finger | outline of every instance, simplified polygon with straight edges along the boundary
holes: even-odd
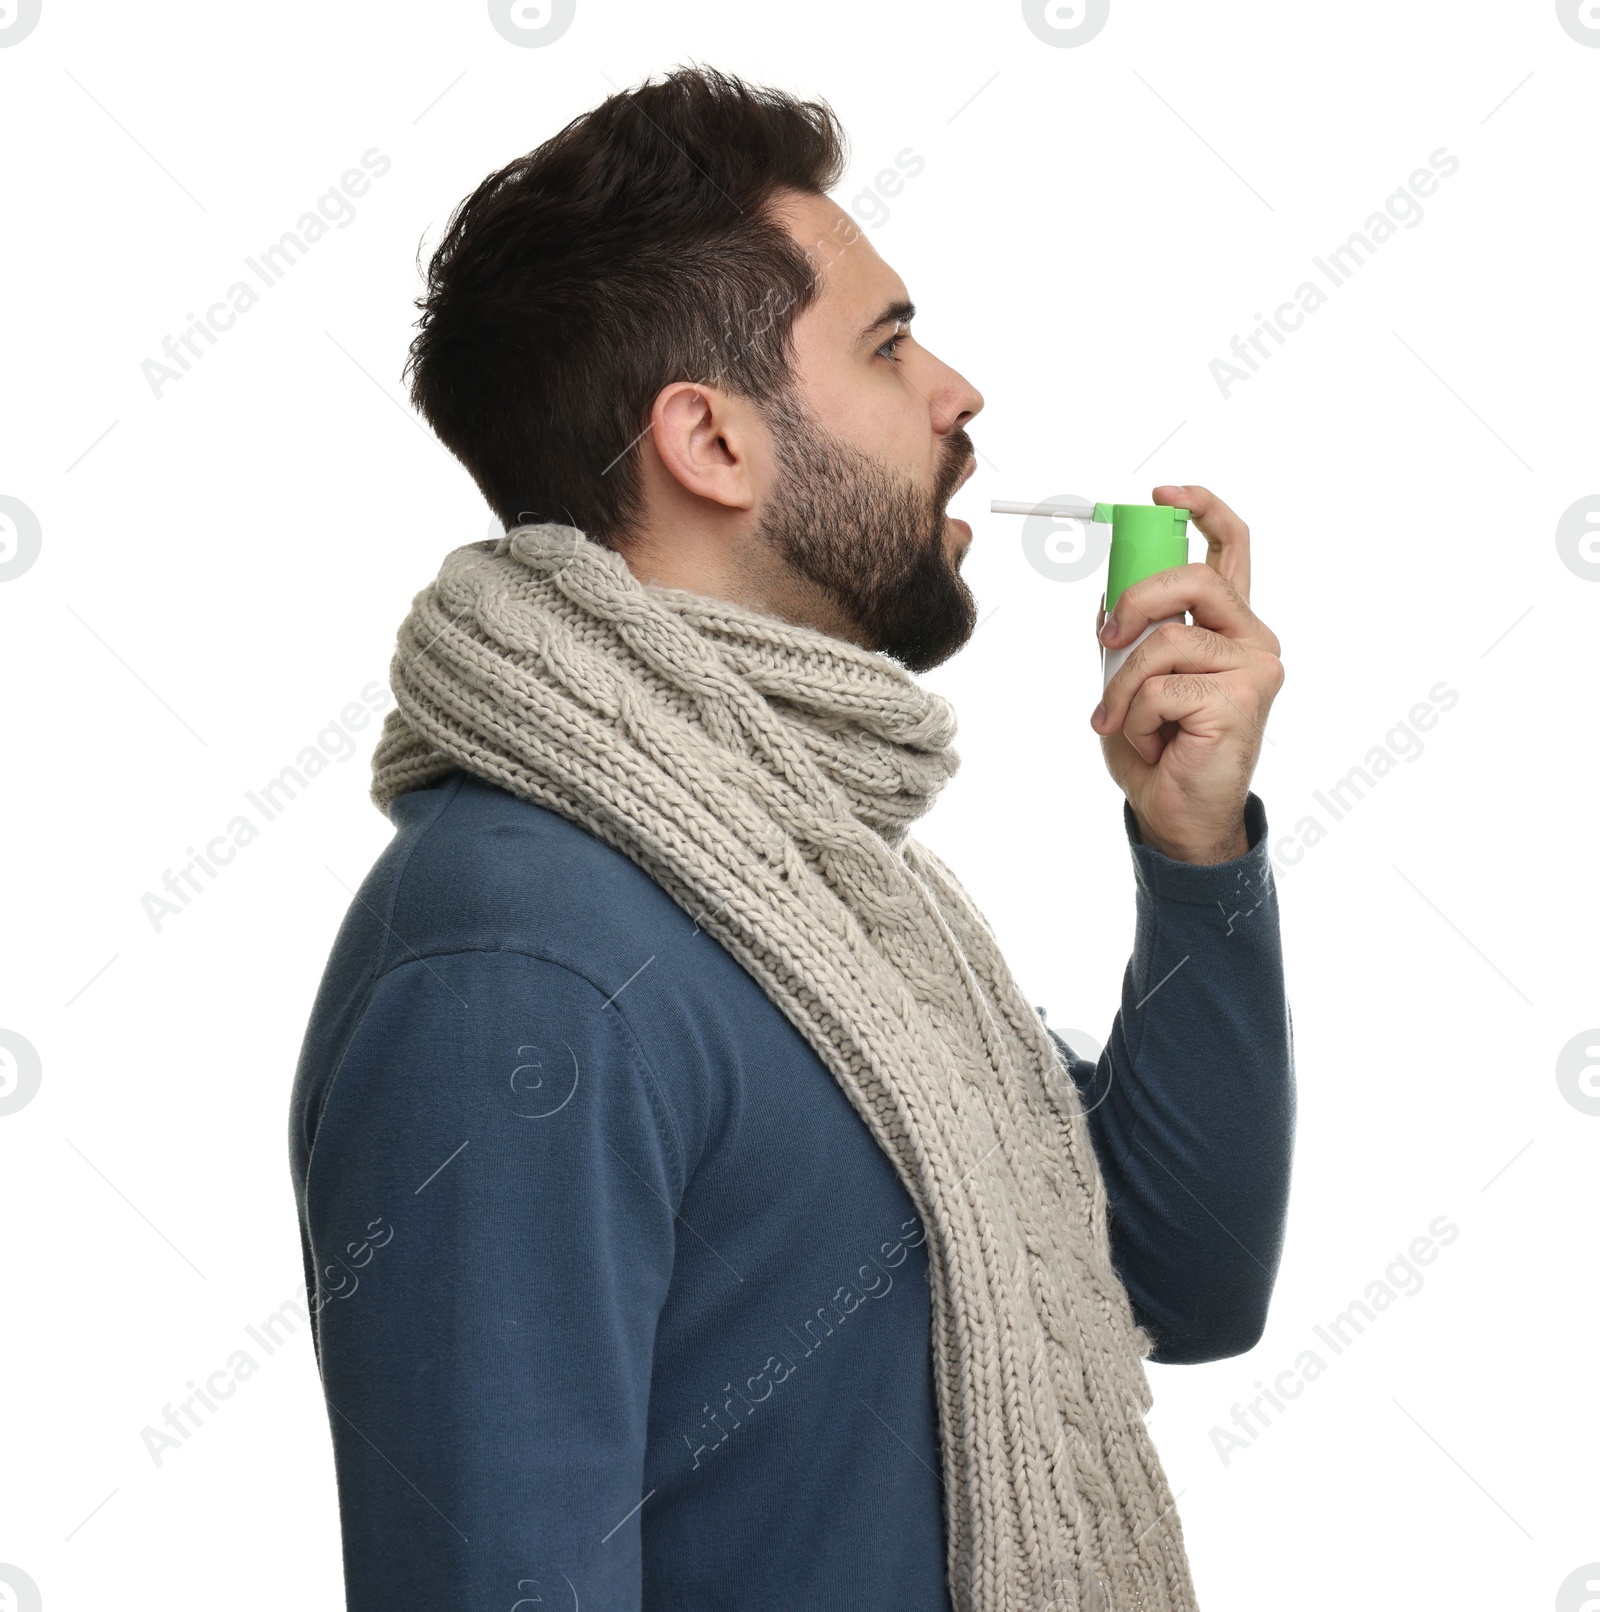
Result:
[[[1227,505],[1204,486],[1168,486],[1155,488],[1152,495],[1156,503],[1188,509],[1194,524],[1209,543],[1206,564],[1219,572],[1248,602],[1251,581],[1249,529],[1243,520]]]
[[[1208,565],[1193,563],[1160,571],[1127,587],[1117,599],[1113,617],[1116,627],[1111,637],[1100,640],[1109,647],[1130,644],[1147,625],[1191,611],[1197,624],[1224,635],[1269,648],[1263,626],[1234,586]]]
[[[1187,732],[1219,738],[1226,733],[1232,713],[1238,709],[1236,702],[1228,698],[1219,678],[1182,673],[1147,679],[1135,695],[1120,729],[1125,739],[1147,764],[1156,765],[1166,744],[1160,732],[1168,722],[1177,722]]]
[[[1249,667],[1254,652],[1239,640],[1223,636],[1199,626],[1168,623],[1157,627],[1127,658],[1103,690],[1101,712],[1091,723],[1101,733],[1118,731],[1139,688],[1149,678],[1182,673],[1201,675]]]

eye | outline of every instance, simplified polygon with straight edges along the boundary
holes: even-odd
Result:
[[[876,355],[883,357],[893,362],[901,362],[896,353],[900,343],[909,338],[910,334],[909,330],[902,326],[889,338],[875,350]]]

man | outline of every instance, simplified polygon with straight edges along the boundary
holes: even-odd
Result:
[[[1112,681],[1092,722],[1125,804],[1138,921],[1121,1010],[1095,1063],[1046,1032],[953,875],[908,832],[956,767],[953,712],[912,677],[958,651],[977,617],[959,568],[972,534],[943,507],[970,472],[978,391],[915,339],[907,287],[826,194],[842,173],[841,137],[829,110],[696,68],[614,97],[481,185],[457,212],[432,261],[410,368],[414,399],[509,530],[452,552],[400,631],[372,795],[398,828],[341,928],[309,1025],[293,1095],[292,1158],[320,1366],[331,1414],[351,1608],[872,1609],[1194,1608],[1178,1516],[1147,1432],[1144,1361],[1207,1361],[1248,1350],[1260,1337],[1282,1241],[1293,1119],[1291,1042],[1262,803],[1248,788],[1280,669],[1277,638],[1249,610],[1247,528],[1203,487],[1156,489],[1195,514],[1209,558],[1130,587],[1103,636],[1115,645],[1186,609],[1196,624],[1153,633]]]

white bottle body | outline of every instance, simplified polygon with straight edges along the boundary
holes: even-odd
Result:
[[[1103,647],[1103,688],[1107,685],[1128,657],[1156,628],[1169,622],[1183,625],[1187,618],[1183,612],[1148,624],[1130,644],[1113,649]]]

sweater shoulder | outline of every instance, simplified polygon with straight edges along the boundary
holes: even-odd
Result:
[[[691,921],[661,887],[632,860],[566,817],[458,770],[433,785],[395,797],[388,810],[397,834],[384,859],[392,871],[394,950],[388,960],[391,966],[416,950],[506,949],[527,951],[566,963],[582,974],[628,960],[643,942],[659,947],[693,928]]]
[[[458,769],[429,786],[395,796],[387,812],[397,831],[352,901],[329,958],[302,1055],[301,1084],[308,1088],[329,1080],[380,979],[407,964],[457,953],[518,953],[559,967],[588,983],[592,1000],[620,1022],[667,1104],[690,1169],[705,1150],[736,1134],[747,1081],[816,1055],[744,967],[631,859],[567,818]]]

